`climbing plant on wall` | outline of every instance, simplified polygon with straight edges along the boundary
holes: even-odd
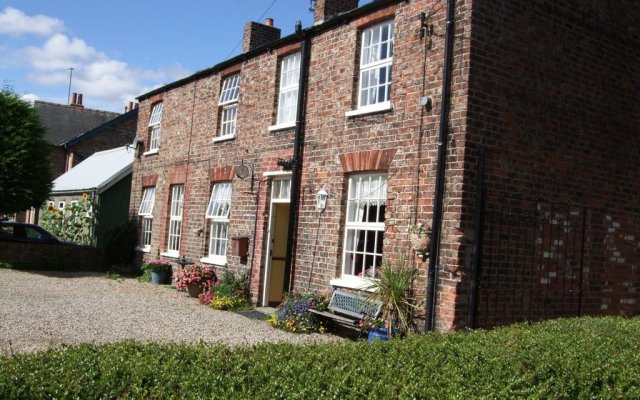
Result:
[[[82,199],[61,210],[52,206],[47,207],[41,214],[40,225],[61,239],[84,245],[90,245],[94,244],[93,235],[93,230],[95,218],[95,208],[91,197],[83,193]]]

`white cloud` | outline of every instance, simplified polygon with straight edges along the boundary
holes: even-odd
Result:
[[[69,68],[73,68],[72,91],[84,94],[85,104],[89,101],[101,104],[107,104],[110,109],[119,110],[125,104],[144,92],[147,87],[158,87],[160,82],[172,81],[186,76],[189,72],[178,66],[174,66],[161,70],[152,70],[133,68],[125,62],[112,59],[105,54],[88,45],[80,38],[70,38],[63,34],[57,33],[51,37],[40,47],[29,47],[23,50],[24,59],[33,69],[28,75],[31,81],[43,86],[52,86],[68,84],[69,78]]]
[[[14,36],[18,36],[28,34],[33,34],[41,36],[49,36],[54,33],[62,31],[64,25],[61,20],[43,15],[28,16],[21,11],[11,7],[6,7],[0,14],[0,34],[5,34]]]
[[[29,93],[27,93],[20,96],[22,100],[32,103],[36,100],[39,100],[39,96],[38,96],[35,94]]]

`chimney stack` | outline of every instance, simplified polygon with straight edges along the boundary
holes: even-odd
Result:
[[[337,15],[354,9],[358,7],[358,0],[315,0],[314,19],[314,25],[320,24],[327,20],[328,20]]]
[[[82,105],[83,99],[83,94],[75,93],[75,91],[72,95],[72,98],[70,106],[72,107],[79,108],[83,108],[83,103]]]
[[[274,41],[280,39],[281,31],[280,29],[273,27],[273,19],[267,18],[264,24],[253,22],[245,23],[243,41],[243,52],[247,52],[254,49]]]

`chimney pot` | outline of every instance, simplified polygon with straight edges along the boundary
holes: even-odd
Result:
[[[83,105],[83,94],[79,93],[81,94],[78,94],[77,99],[77,104],[79,105]]]
[[[274,21],[272,18],[266,18],[265,21],[264,25],[271,27],[273,27]]]
[[[77,94],[75,91],[73,94],[72,92],[72,97],[71,104],[73,105],[77,104]]]
[[[128,102],[128,107],[127,111],[129,111],[133,110],[133,102],[131,101]]]

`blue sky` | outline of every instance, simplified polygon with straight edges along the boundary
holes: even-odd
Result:
[[[127,102],[152,89],[213,65],[240,53],[243,27],[246,22],[271,17],[284,36],[292,33],[298,19],[305,28],[313,24],[313,15],[309,10],[309,0],[239,0],[232,1],[214,0],[153,1],[143,0],[16,0],[10,1],[0,0],[0,84],[11,86],[15,92],[30,100],[37,99],[67,104],[69,68],[74,66],[72,92],[84,93],[84,106],[121,112]]]

